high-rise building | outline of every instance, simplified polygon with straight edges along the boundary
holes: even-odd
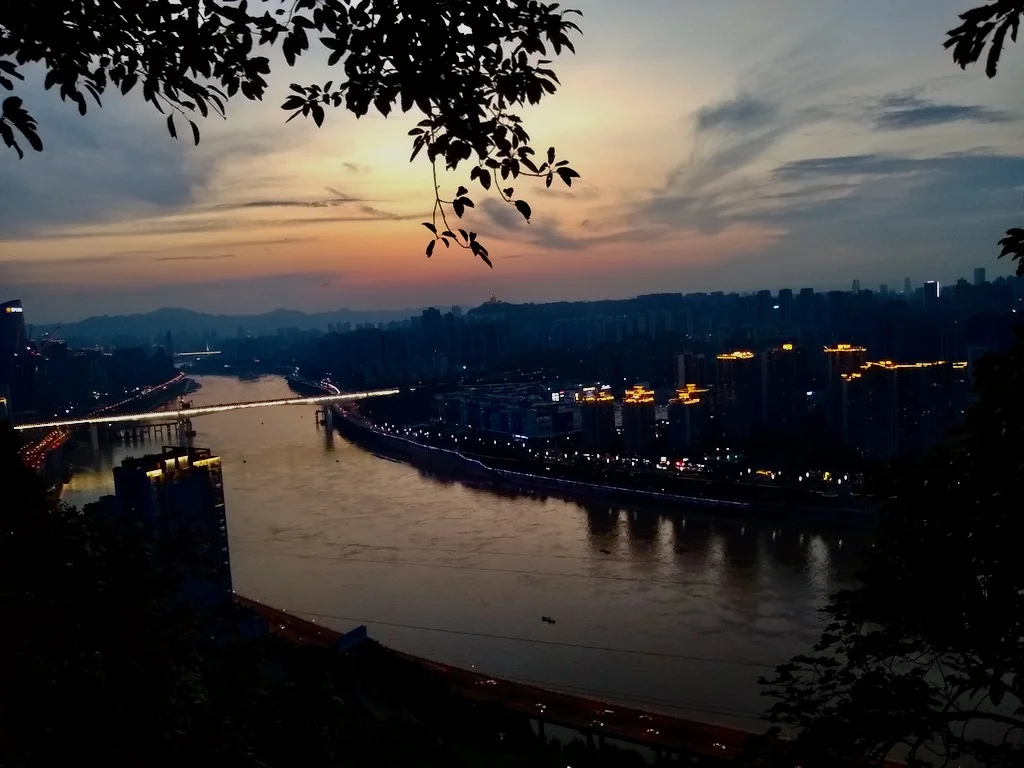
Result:
[[[154,539],[181,543],[203,563],[198,569],[194,563],[182,563],[182,596],[198,607],[211,608],[231,600],[232,587],[221,460],[208,449],[184,447],[165,447],[162,453],[126,459],[114,471],[115,497],[105,497],[106,513],[140,524],[144,533]]]
[[[7,398],[8,410],[13,413],[32,409],[33,381],[35,369],[34,356],[28,346],[23,307],[21,300],[16,299],[0,304],[0,396]]]
[[[973,271],[973,281],[975,286],[979,286],[986,283],[986,269],[983,267],[976,267]]]
[[[878,460],[904,456],[920,456],[942,439],[948,431],[962,420],[967,404],[969,385],[967,363],[942,361],[899,364],[888,361],[866,363],[859,371],[843,375],[844,395],[843,399],[844,435],[846,442],[859,448],[866,457]]]
[[[615,423],[615,401],[610,391],[594,387],[585,389],[580,399],[581,407],[581,421],[582,443],[585,450],[590,453],[607,453],[615,449],[617,441],[617,435]]]
[[[842,417],[843,399],[843,376],[859,371],[866,361],[867,348],[847,343],[840,343],[833,346],[826,346],[824,350],[826,365],[824,398],[827,424],[833,435],[840,437],[843,433]]]
[[[678,388],[684,388],[689,385],[694,385],[698,387],[705,387],[710,383],[705,354],[687,351],[677,355],[677,369],[676,384]]]
[[[716,356],[715,414],[718,421],[717,428],[727,445],[745,441],[753,436],[758,427],[761,407],[760,369],[754,352],[741,350]]]
[[[711,409],[711,399],[708,394],[710,390],[691,384],[679,389],[675,398],[671,400],[668,406],[669,434],[671,448],[677,455],[706,447],[709,437]]]
[[[24,312],[21,300],[16,299],[0,304],[0,355],[9,356],[23,348],[27,343],[25,327]]]
[[[764,426],[774,431],[797,435],[806,426],[808,375],[805,350],[792,343],[785,343],[768,351],[761,356],[762,368],[762,405]]]
[[[638,384],[625,391],[622,404],[622,416],[623,438],[626,452],[631,455],[642,456],[650,452],[653,447],[655,438],[655,415],[654,392]]]
[[[923,303],[925,308],[930,308],[934,307],[938,300],[940,295],[940,285],[938,281],[926,281],[923,290]]]
[[[883,297],[887,297],[889,292],[888,284],[880,284],[879,289],[879,294]]]
[[[906,297],[910,297],[912,294],[912,289],[911,280],[909,277],[905,277],[904,282],[904,287],[903,292]]]
[[[852,292],[856,294],[860,292],[860,280],[855,278],[852,282]]]
[[[779,323],[783,328],[787,328],[791,327],[794,321],[794,295],[792,289],[785,288],[779,290],[777,299],[779,310],[778,315]]]

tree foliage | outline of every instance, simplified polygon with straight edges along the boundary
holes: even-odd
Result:
[[[1024,765],[1024,569],[1020,566],[1019,541],[1024,492],[1024,331],[1010,350],[982,358],[973,377],[977,402],[969,409],[963,426],[921,462],[893,467],[874,478],[871,493],[886,507],[878,536],[866,556],[858,588],[837,592],[824,610],[828,623],[813,652],[796,657],[762,682],[776,702],[769,710],[770,720],[797,730],[788,761],[827,765],[872,765],[895,756],[914,766],[960,765],[963,758],[997,768]],[[955,62],[965,68],[985,57],[987,76],[995,77],[1006,37],[1015,42],[1024,0],[993,0],[960,16],[962,25],[949,32],[946,47],[952,48]],[[1024,275],[1024,230],[1011,228],[999,244],[1017,263],[1017,275]]]
[[[448,226],[446,206],[458,217],[475,205],[464,186],[450,199],[442,199],[436,180],[436,162],[452,171],[470,162],[470,179],[487,191],[492,187],[529,222],[532,210],[508,182],[523,176],[542,178],[549,187],[555,178],[568,185],[579,175],[549,148],[545,160],[539,162],[517,110],[556,92],[559,82],[548,57],[575,50],[571,37],[580,30],[572,18],[580,12],[532,0],[108,0],[55,0],[45,3],[5,3],[0,10],[0,88],[12,92],[23,85],[25,69],[39,64],[45,72],[44,84],[86,114],[90,98],[97,104],[110,88],[126,94],[140,88],[144,99],[164,115],[169,133],[177,138],[178,120],[188,123],[195,144],[201,136],[193,115],[225,117],[228,99],[238,96],[261,101],[267,91],[271,51],[280,52],[288,66],[315,50],[339,73],[324,84],[292,84],[282,106],[291,120],[301,115],[323,125],[328,107],[342,108],[360,118],[373,109],[385,117],[396,111],[418,111],[424,118],[411,132],[412,160],[422,151],[435,166],[435,202],[428,258],[437,242],[462,246],[490,265],[489,254],[474,233]],[[23,157],[22,140],[38,152],[44,147],[39,128],[18,94],[5,98],[0,113],[0,135],[7,146]]]
[[[961,24],[948,32],[945,47],[952,50],[954,60],[963,70],[985,58],[985,73],[990,79],[996,76],[1007,39],[1016,42],[1021,20],[1024,15],[1024,0],[989,0],[986,4],[967,11],[959,16]],[[1010,256],[1012,261],[1016,261],[1016,276],[1024,276],[1024,229],[1014,228],[1007,231],[1005,237],[998,243],[1002,248],[999,258]]]

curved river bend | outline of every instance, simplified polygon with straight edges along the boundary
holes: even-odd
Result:
[[[755,680],[771,666],[809,648],[821,630],[817,613],[830,591],[850,583],[866,534],[738,521],[713,521],[696,513],[673,516],[473,489],[426,475],[412,467],[372,455],[335,436],[331,441],[316,427],[313,407],[295,406],[212,414],[195,419],[196,445],[210,448],[223,457],[233,577],[236,592],[344,630],[365,622],[372,637],[400,650],[508,678],[752,729],[765,704]],[[249,380],[206,375],[192,398],[196,406],[292,396],[283,378],[272,376]],[[110,467],[126,456],[160,449],[152,445],[106,447],[102,458],[77,473],[65,490],[64,500],[80,505],[113,491]]]

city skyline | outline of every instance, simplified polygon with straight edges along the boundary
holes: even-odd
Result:
[[[111,318],[181,310],[225,317],[245,318],[268,315],[278,312],[302,312],[308,314],[328,314],[334,312],[352,312],[369,316],[380,312],[389,316],[406,312],[417,314],[427,308],[447,309],[456,307],[469,309],[493,300],[516,304],[533,304],[618,301],[625,301],[648,295],[670,293],[684,296],[700,294],[753,295],[766,290],[777,298],[780,291],[789,290],[795,294],[802,290],[809,289],[816,293],[841,292],[863,292],[900,297],[906,296],[906,286],[911,286],[910,298],[914,298],[928,284],[935,283],[940,291],[955,286],[960,280],[978,285],[979,270],[983,283],[1004,278],[1013,279],[1012,271],[1002,275],[1002,270],[993,271],[983,267],[974,267],[969,272],[948,280],[929,278],[916,280],[912,277],[905,277],[892,283],[866,284],[857,278],[844,282],[841,277],[826,285],[795,284],[790,286],[756,287],[745,290],[712,287],[706,290],[668,290],[664,287],[643,293],[580,297],[558,297],[537,301],[531,300],[515,301],[512,297],[493,294],[489,296],[472,296],[463,301],[437,301],[416,306],[378,306],[356,302],[351,306],[337,306],[326,303],[303,307],[268,304],[250,311],[227,312],[202,308],[202,302],[197,306],[189,306],[187,296],[181,305],[154,305],[134,311],[115,308],[91,313],[69,314],[44,303],[37,306],[30,306],[31,325],[45,327],[63,323],[74,323],[105,317]],[[10,296],[6,299],[30,303],[19,297]]]
[[[47,151],[8,162],[10,183],[0,192],[0,284],[27,303],[38,322],[150,310],[167,305],[235,315],[288,307],[317,311],[339,307],[392,309],[479,303],[492,294],[512,302],[614,298],[664,291],[751,291],[788,286],[846,290],[855,278],[866,288],[936,279],[945,285],[983,265],[992,280],[1012,270],[996,259],[996,241],[1020,212],[1022,158],[1016,154],[1023,98],[1011,85],[1024,70],[1018,56],[1003,62],[1005,77],[990,81],[980,72],[960,72],[942,48],[943,36],[964,3],[909,1],[897,11],[832,2],[784,2],[756,12],[739,6],[584,0],[573,4],[585,13],[577,55],[554,62],[564,87],[543,105],[521,112],[538,147],[554,144],[583,177],[571,190],[519,184],[534,210],[532,225],[481,192],[469,222],[488,243],[495,265],[493,272],[460,250],[423,257],[431,175],[426,162],[408,163],[410,115],[387,119],[331,113],[321,130],[301,119],[286,126],[278,105],[290,81],[325,81],[330,75],[311,61],[276,73],[264,104],[232,103],[225,124],[205,120],[200,147],[168,138],[161,118],[134,98],[105,97],[104,108],[80,117],[52,93],[32,92]],[[465,181],[469,168],[441,180],[443,190]]]

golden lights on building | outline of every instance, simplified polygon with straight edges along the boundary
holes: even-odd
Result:
[[[736,360],[747,360],[755,358],[755,352],[739,350],[731,352],[717,355],[717,360],[723,361]]]
[[[631,405],[654,403],[654,391],[647,389],[641,385],[636,385],[630,389],[626,390],[624,394],[623,403]]]
[[[825,346],[823,351],[827,354],[865,354],[868,348],[861,346],[857,346],[846,343],[840,343],[833,347]]]
[[[675,402],[685,405],[696,405],[700,403],[703,395],[707,394],[710,391],[709,388],[701,388],[694,384],[689,384],[682,388],[676,390],[676,397]]]

